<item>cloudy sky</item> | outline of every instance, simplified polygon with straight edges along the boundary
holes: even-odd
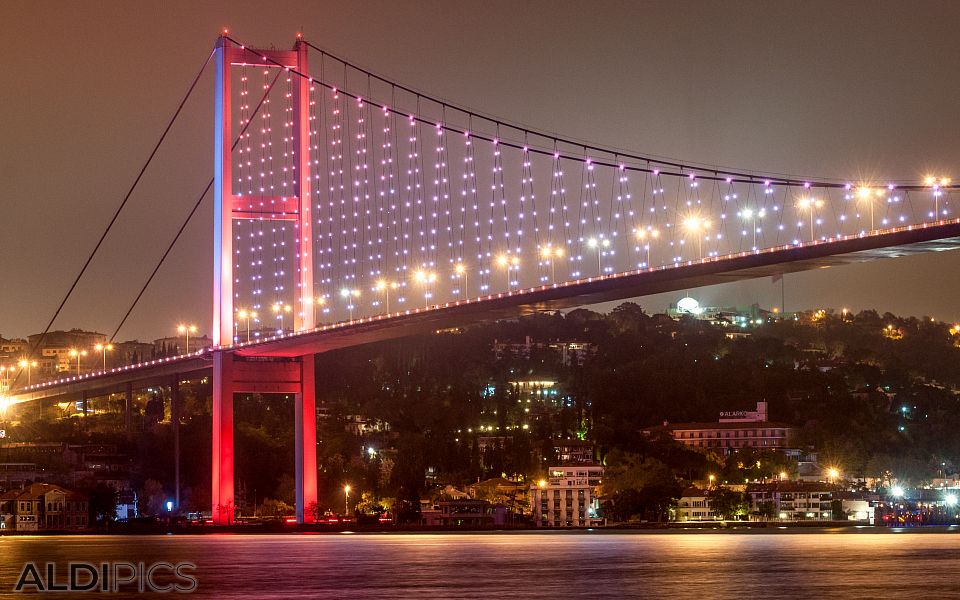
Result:
[[[960,177],[959,47],[954,33],[960,10],[958,2],[527,2],[505,1],[465,2],[225,2],[45,2],[6,0],[0,12],[0,257],[0,336],[27,335],[44,327],[224,26],[249,45],[289,47],[298,31],[318,45],[391,78],[479,112],[593,143],[707,164],[794,175],[855,180],[917,180],[929,172]],[[206,77],[151,171],[55,326],[112,331],[212,173],[212,78]],[[833,306],[960,319],[960,254],[946,253],[787,276],[787,309]],[[119,337],[149,339],[170,333],[178,321],[190,321],[210,328],[212,204],[207,202]],[[780,286],[765,280],[694,291],[705,304],[779,304]],[[676,295],[640,299],[651,311],[662,310]]]

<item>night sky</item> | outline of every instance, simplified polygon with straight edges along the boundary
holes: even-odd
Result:
[[[22,336],[42,330],[224,27],[248,45],[290,47],[298,30],[316,44],[397,81],[483,113],[593,143],[706,164],[793,175],[858,181],[917,180],[930,173],[960,178],[960,141],[958,2],[426,2],[45,2],[6,0],[0,6],[0,280],[0,336]],[[81,327],[111,333],[212,173],[212,68],[55,328]],[[787,309],[826,307],[868,308],[954,320],[960,318],[959,254],[946,253],[787,276]],[[209,199],[118,338],[150,339],[173,333],[176,322],[189,321],[210,329],[212,203]],[[694,291],[704,304],[779,304],[780,285],[763,280]],[[649,311],[661,311],[677,294],[639,300]]]

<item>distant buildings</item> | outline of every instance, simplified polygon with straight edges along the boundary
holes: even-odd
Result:
[[[598,515],[599,505],[597,490],[602,483],[604,468],[598,465],[551,466],[548,470],[548,478],[538,482],[530,488],[531,510],[534,523],[537,527],[596,527],[604,524],[604,519]]]
[[[32,383],[37,383],[53,379],[64,374],[88,373],[136,363],[159,357],[171,356],[186,353],[186,335],[162,338],[151,343],[137,341],[111,342],[106,334],[78,329],[71,329],[31,335],[26,339],[6,339],[0,336],[0,392]],[[194,352],[212,345],[212,339],[198,335],[189,338],[189,351]]]
[[[767,402],[758,402],[756,411],[737,411],[721,413],[717,423],[695,422],[670,424],[666,422],[661,426],[646,429],[643,433],[648,436],[669,435],[675,440],[692,448],[715,451],[727,455],[736,449],[745,448],[785,450],[790,447],[795,428],[785,423],[768,421]]]
[[[17,531],[72,530],[86,529],[89,525],[89,503],[87,497],[63,487],[42,483],[35,483],[23,489],[11,490],[0,495],[0,529],[8,529]]]
[[[555,354],[562,365],[569,366],[574,364],[581,365],[590,357],[596,353],[596,345],[589,343],[574,341],[534,342],[531,336],[526,336],[524,343],[504,342],[494,340],[492,349],[495,357],[499,360],[509,356],[525,359],[530,359],[533,351],[545,351]]]
[[[510,524],[511,517],[506,507],[501,504],[492,504],[488,501],[475,499],[459,499],[455,500],[441,500],[432,508],[421,511],[421,524],[429,526],[481,528],[483,527],[504,526]]]
[[[689,316],[701,321],[705,321],[717,326],[726,327],[734,327],[745,329],[767,322],[775,313],[761,308],[756,303],[747,308],[731,307],[705,307],[692,297],[687,296],[670,305],[666,313],[669,317],[677,319]]]

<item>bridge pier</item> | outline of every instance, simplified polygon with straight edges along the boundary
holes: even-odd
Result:
[[[234,468],[233,395],[235,391],[233,377],[233,355],[223,351],[213,351],[212,403],[212,420],[213,424],[212,447],[212,516],[214,524],[227,525],[233,523],[234,505]]]
[[[228,525],[233,523],[235,505],[234,486],[234,393],[287,394],[294,396],[295,408],[295,447],[296,513],[298,523],[313,522],[313,518],[308,509],[317,499],[315,380],[313,354],[298,359],[238,358],[228,351],[213,351],[213,374],[212,505],[213,523],[219,525]]]
[[[173,440],[174,462],[174,466],[175,506],[178,511],[180,508],[180,446],[180,412],[179,408],[180,398],[180,393],[179,389],[180,375],[174,375],[171,380],[170,389],[171,416]]]
[[[317,500],[316,433],[315,364],[313,355],[308,355],[301,358],[301,391],[295,397],[295,445],[296,515],[297,523],[314,523],[316,519],[311,507]]]

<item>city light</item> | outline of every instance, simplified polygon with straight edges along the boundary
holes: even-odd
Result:
[[[951,493],[946,495],[944,500],[947,505],[951,507],[956,506],[958,502],[958,498],[956,494]]]
[[[897,498],[902,498],[905,493],[904,488],[898,485],[896,485],[891,488],[890,492],[892,497]]]

